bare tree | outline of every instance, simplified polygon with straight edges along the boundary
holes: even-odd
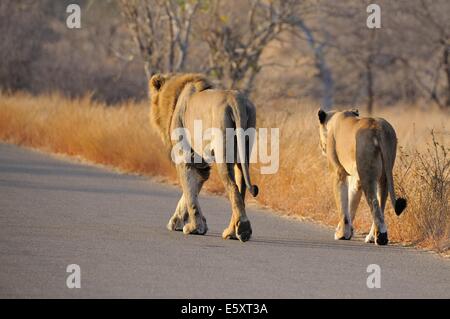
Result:
[[[391,41],[384,30],[384,26],[380,29],[369,29],[366,25],[366,21],[367,15],[366,11],[367,1],[361,2],[346,1],[344,2],[337,2],[326,7],[324,11],[327,17],[329,31],[332,35],[333,41],[331,45],[341,64],[345,61],[349,65],[352,72],[356,73],[356,83],[361,86],[366,102],[367,113],[372,114],[377,90],[377,76],[387,70],[395,60],[391,52]],[[383,8],[384,3],[379,2]],[[359,25],[355,24],[356,21]]]
[[[143,60],[146,75],[148,79],[156,72],[166,71],[171,72],[176,72],[184,70],[189,50],[189,46],[192,28],[193,19],[200,5],[200,1],[194,0],[190,1],[166,0],[120,0],[120,7],[128,28]]]
[[[318,76],[322,84],[322,108],[329,110],[333,106],[334,86],[332,71],[327,62],[325,51],[330,44],[329,35],[323,28],[324,18],[321,14],[312,14],[316,17],[315,21],[316,28],[314,28],[306,20],[305,15],[311,16],[310,12],[316,13],[320,11],[321,5],[313,2],[309,2],[304,5],[297,6],[285,20],[287,24],[294,27],[294,34],[306,42],[313,55],[314,66],[317,70]],[[319,39],[317,36],[319,33],[323,35],[323,39]]]
[[[185,1],[183,2],[171,0],[165,2],[165,10],[169,19],[169,33],[170,37],[169,42],[170,42],[169,57],[169,71],[176,71],[184,69],[188,52],[193,18],[200,5],[199,1]],[[178,60],[175,62],[176,51],[178,51]]]
[[[203,27],[204,38],[209,48],[209,59],[210,67],[209,72],[216,76],[228,87],[240,89],[247,94],[253,87],[255,79],[263,66],[260,62],[261,54],[270,42],[275,39],[282,30],[285,23],[285,18],[289,15],[292,8],[298,1],[289,0],[285,1],[280,0],[270,1],[251,0],[239,3],[239,8],[230,8],[230,3],[223,3],[219,0],[212,0]],[[232,11],[249,12],[244,15],[240,14],[241,19],[225,14]]]
[[[0,88],[7,91],[26,90],[33,90],[33,67],[38,59],[43,55],[45,44],[55,37],[54,33],[50,28],[48,23],[45,9],[49,1],[42,1],[36,2],[28,0],[5,0],[0,2],[0,32],[2,36],[0,43]]]
[[[402,25],[404,29],[402,36],[404,45],[399,53],[399,59],[407,68],[411,70],[415,80],[419,87],[426,92],[433,101],[441,108],[450,108],[450,22],[448,18],[448,11],[450,8],[448,1],[433,1],[419,0],[399,3],[396,3],[395,9],[401,18],[397,23]],[[406,36],[410,33],[409,41],[405,41]],[[441,80],[442,73],[445,80]],[[412,47],[415,52],[410,52]]]

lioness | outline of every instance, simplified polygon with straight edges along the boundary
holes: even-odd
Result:
[[[170,149],[179,141],[171,139],[171,134],[176,129],[182,128],[188,130],[192,135],[195,130],[193,121],[202,121],[205,130],[209,128],[221,129],[222,141],[226,141],[225,132],[226,128],[241,129],[254,128],[256,123],[256,113],[254,105],[244,96],[237,91],[213,89],[212,84],[202,74],[155,74],[150,81],[151,108],[150,115],[153,124],[158,130],[165,145]],[[223,231],[222,238],[236,238],[243,242],[250,239],[252,232],[251,224],[246,215],[244,203],[246,187],[254,197],[258,192],[257,186],[251,184],[249,172],[248,152],[251,148],[252,140],[246,142],[245,136],[241,130],[236,130],[237,149],[234,153],[234,162],[227,164],[225,144],[212,142],[210,151],[217,166],[217,170],[227,192],[232,208],[231,224]],[[203,215],[198,202],[198,195],[205,181],[209,178],[210,166],[204,158],[203,152],[193,142],[188,147],[190,154],[202,157],[201,163],[189,163],[183,162],[176,164],[177,172],[183,192],[176,209],[167,226],[169,230],[182,230],[186,234],[205,234],[207,230],[206,220]]]
[[[335,239],[350,239],[354,233],[352,225],[362,192],[364,193],[372,215],[373,221],[370,233],[365,237],[365,242],[374,242],[379,245],[386,245],[388,241],[387,228],[384,219],[384,211],[388,193],[396,213],[399,216],[406,207],[406,200],[402,198],[396,198],[392,172],[396,155],[397,139],[393,127],[385,120],[381,118],[360,118],[358,110],[336,111],[326,112],[320,109],[318,113],[320,140],[320,146],[323,153],[327,158],[330,169],[334,175],[334,191],[340,219],[335,234]]]

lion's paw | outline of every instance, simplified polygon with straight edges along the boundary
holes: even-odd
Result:
[[[222,236],[222,238],[225,239],[236,239],[235,234],[235,228],[233,227],[228,227],[223,231]]]
[[[236,228],[236,236],[241,242],[245,242],[249,240],[250,239],[252,234],[252,230],[251,226],[250,221],[246,220],[248,221],[239,221]]]
[[[192,223],[188,223],[184,225],[183,229],[183,233],[187,235],[188,234],[193,234],[202,235],[206,234],[208,229],[207,224],[205,219],[203,217],[202,222],[198,222],[197,224]]]
[[[183,230],[183,227],[184,223],[181,219],[176,217],[172,217],[169,221],[166,227],[169,231],[179,231]]]

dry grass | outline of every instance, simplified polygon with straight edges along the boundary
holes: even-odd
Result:
[[[119,107],[111,107],[92,101],[89,97],[73,100],[69,100],[57,94],[33,97],[27,94],[5,95],[0,93],[0,140],[21,145],[38,148],[50,152],[81,156],[89,161],[113,166],[125,171],[164,177],[168,180],[175,181],[175,172],[156,134],[149,125],[147,103],[124,104]],[[402,216],[396,217],[389,203],[386,212],[391,241],[428,247],[440,251],[449,250],[450,224],[450,159],[449,150],[450,140],[449,123],[450,115],[435,110],[426,111],[417,106],[400,106],[383,110],[377,114],[389,120],[397,130],[401,149],[396,164],[396,186],[399,193],[407,197],[409,206]],[[270,102],[258,100],[258,127],[280,127],[280,167],[278,173],[273,175],[259,175],[259,165],[252,165],[252,179],[260,188],[259,202],[290,216],[300,216],[334,226],[337,220],[331,187],[331,181],[325,160],[319,149],[315,113],[317,106],[312,103],[278,99]],[[363,232],[368,232],[371,223],[366,202],[362,201],[357,216],[355,227]],[[224,191],[214,171],[212,177],[205,186],[207,190],[218,193]]]
[[[161,145],[158,141],[156,133],[152,132],[147,121],[147,113],[143,105],[124,104],[120,107],[108,107],[103,104],[92,101],[89,96],[79,99],[69,100],[57,94],[35,97],[25,94],[17,94],[12,96],[0,95],[0,139],[11,143],[38,148],[46,151],[71,155],[79,155],[89,161],[113,166],[125,171],[140,173],[158,172],[162,175],[174,178],[175,173],[169,162],[160,160],[160,153]],[[149,144],[144,141],[154,141]]]

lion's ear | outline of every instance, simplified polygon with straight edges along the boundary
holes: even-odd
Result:
[[[150,83],[150,85],[154,90],[159,91],[160,89],[163,85],[165,80],[163,76],[160,74],[156,74],[151,78]]]
[[[357,108],[353,108],[351,111],[354,115],[359,116],[359,110]]]
[[[195,87],[198,92],[213,88],[213,85],[205,78],[199,80],[194,83]]]
[[[320,109],[318,110],[318,114],[319,122],[323,125],[326,120],[327,114],[324,110]]]

